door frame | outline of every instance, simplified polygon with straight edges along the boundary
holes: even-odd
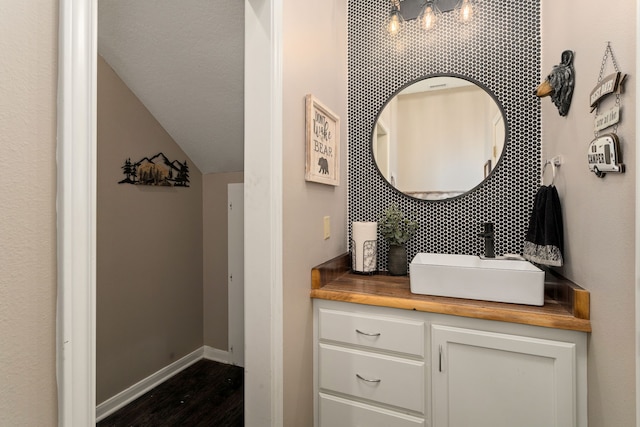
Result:
[[[96,263],[96,91],[97,61],[96,0],[60,0],[59,21],[57,167],[57,246],[58,268],[57,337],[58,425],[65,426],[95,425],[96,400],[95,385]]]
[[[640,173],[637,172],[638,165],[640,165],[640,150],[636,149],[635,167],[636,171],[635,214],[635,315],[635,331],[636,367],[635,371],[636,387],[636,402],[635,406],[636,410],[636,426],[640,427]],[[635,95],[636,101],[636,130],[635,134],[636,138],[635,144],[636,148],[640,146],[640,132],[638,131],[640,124],[640,108],[637,107],[638,100],[640,100],[640,85],[636,84],[636,91]],[[640,41],[640,36],[638,36],[640,29],[640,2],[636,2],[636,26],[637,42]],[[640,43],[636,43],[636,73],[640,68]]]
[[[227,183],[227,248],[228,260],[227,264],[228,316],[228,342],[227,349],[229,362],[234,365],[244,367],[244,272],[243,268],[244,258],[244,183]]]
[[[58,285],[56,355],[58,390],[58,426],[69,427],[95,425],[96,393],[96,183],[97,158],[96,129],[97,113],[97,0],[59,0],[57,175],[57,227]],[[245,316],[245,337],[253,344],[246,347],[245,414],[247,426],[281,426],[283,422],[282,369],[282,75],[282,0],[245,0],[245,153],[253,153],[245,158],[245,243],[247,259],[253,259],[251,269],[245,268],[245,308],[250,314]]]

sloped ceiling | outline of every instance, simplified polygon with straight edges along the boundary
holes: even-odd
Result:
[[[98,52],[136,95],[203,173],[243,171],[244,2],[236,0],[98,0]]]

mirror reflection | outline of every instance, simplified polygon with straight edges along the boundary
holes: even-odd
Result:
[[[375,162],[381,174],[394,188],[411,197],[428,200],[443,200],[461,195],[476,187],[487,178],[498,162],[503,151],[506,137],[506,129],[503,112],[493,97],[483,88],[467,79],[451,76],[436,76],[423,79],[409,85],[391,98],[380,113],[372,133],[372,150]]]

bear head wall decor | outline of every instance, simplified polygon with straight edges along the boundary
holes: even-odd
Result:
[[[561,116],[566,116],[570,107],[575,83],[573,61],[574,52],[570,50],[565,50],[561,56],[561,63],[555,66],[545,80],[538,87],[534,93],[539,97],[551,96],[552,101],[557,108]]]

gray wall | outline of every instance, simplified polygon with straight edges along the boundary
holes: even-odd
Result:
[[[0,147],[3,169],[0,190],[0,426],[52,426],[57,424],[56,333],[56,116],[58,0],[30,0],[18,2],[3,2],[0,15],[2,64],[0,71]]]
[[[322,2],[321,8],[314,0],[284,0],[283,38],[283,289],[283,367],[284,427],[310,426],[313,421],[313,328],[312,303],[309,297],[311,268],[346,251],[347,164],[346,159],[349,140],[347,132],[347,72],[346,53],[347,9],[346,0],[331,0]],[[311,93],[340,117],[341,157],[340,185],[336,187],[305,181],[305,95]],[[331,238],[323,240],[323,218],[326,214],[331,217]]]
[[[202,266],[202,175],[192,162],[102,58],[98,60],[98,102],[97,141],[98,148],[97,231],[97,345],[96,353],[97,403],[102,402],[203,345]],[[121,167],[128,157],[134,161],[162,152],[171,160],[187,161],[190,168],[190,188],[157,187],[117,183],[124,178]]]
[[[584,2],[576,0],[544,3],[542,19],[543,37],[543,76],[559,61],[562,50],[569,49],[575,50],[576,82],[572,105],[567,117],[560,117],[549,98],[542,101],[544,158],[563,155],[565,161],[558,171],[556,183],[563,207],[565,229],[566,263],[562,273],[591,292],[591,316],[593,328],[588,347],[589,423],[590,427],[635,426],[635,342],[635,312],[634,257],[637,250],[635,243],[635,202],[637,125],[635,121],[637,71],[636,66],[637,31],[634,12],[638,2],[631,0],[614,0],[607,2],[606,13],[594,7],[585,7]],[[621,99],[623,115],[618,131],[627,170],[625,174],[608,174],[601,180],[588,171],[586,157],[587,146],[593,138],[594,113],[590,112],[588,98],[597,81],[607,40],[610,41],[620,70],[630,75]],[[602,109],[607,110],[616,101],[612,98],[603,101]],[[614,73],[613,64],[609,61],[605,73]],[[551,178],[547,171],[545,182]]]

